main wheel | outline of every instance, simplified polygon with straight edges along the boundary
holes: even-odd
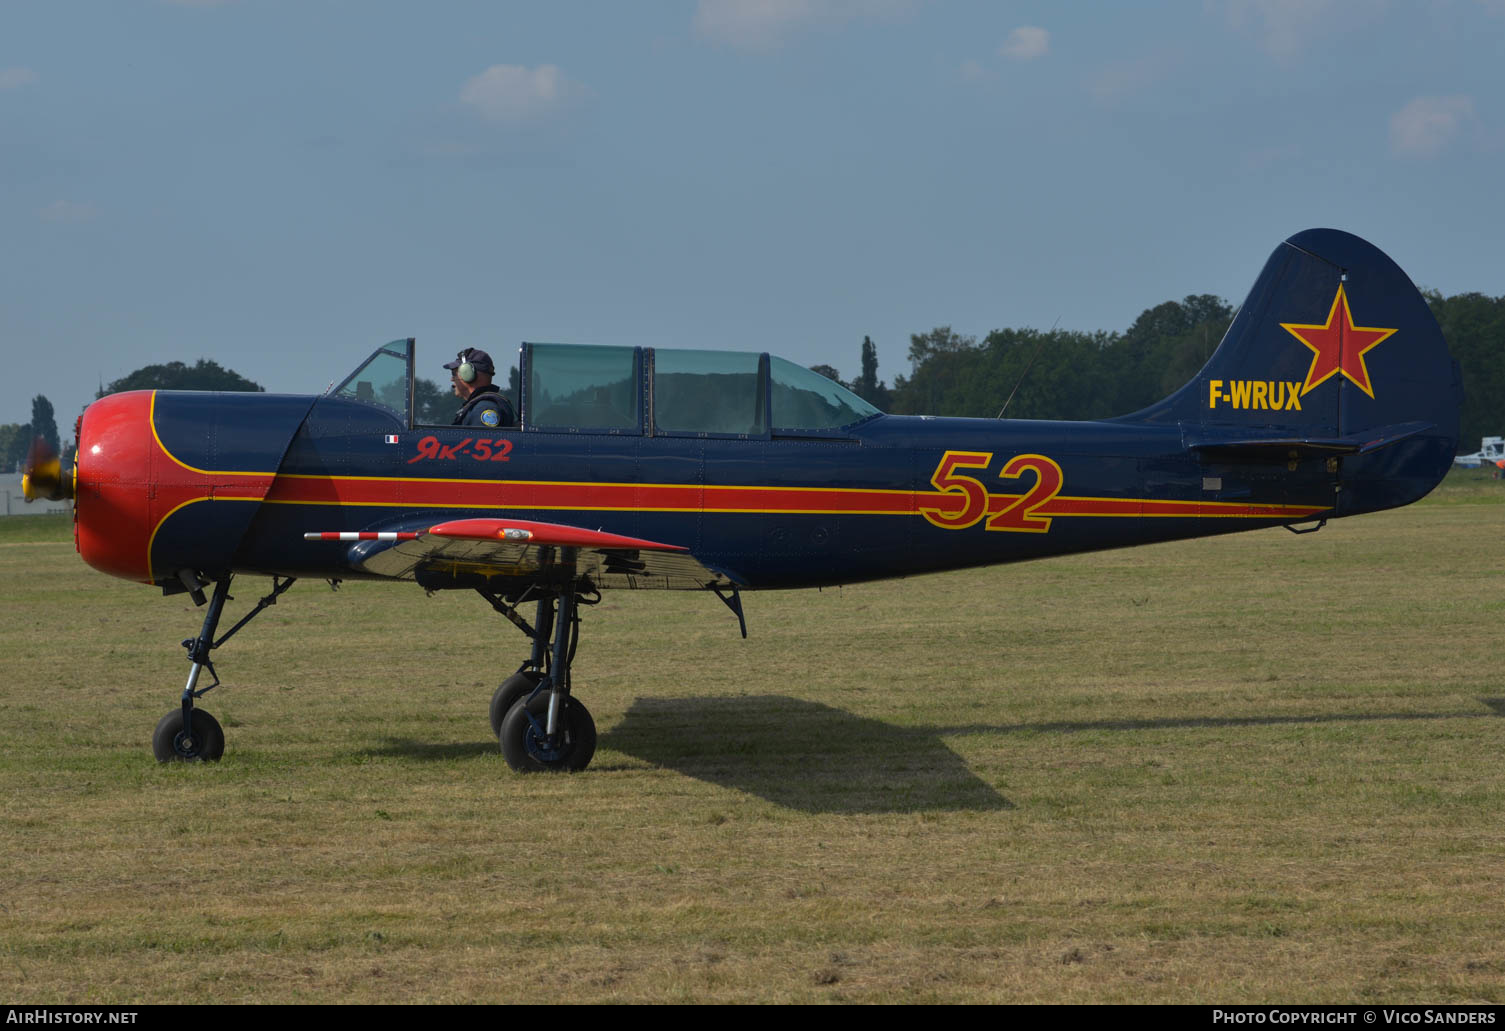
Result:
[[[551,692],[544,692],[529,700],[523,698],[515,702],[504,717],[499,734],[501,749],[509,766],[518,772],[575,771],[586,769],[596,748],[597,734],[593,719],[584,705],[572,696],[564,697],[560,713],[560,725],[551,746],[544,734]]]
[[[218,721],[206,711],[196,708],[191,710],[190,733],[184,734],[183,709],[177,708],[165,715],[159,722],[153,734],[153,752],[158,762],[185,761],[213,762],[222,758],[225,742],[224,733]]]
[[[493,695],[490,706],[490,721],[494,736],[499,736],[504,718],[514,703],[519,699],[531,693],[544,676],[542,671],[529,669],[517,672],[502,683]]]

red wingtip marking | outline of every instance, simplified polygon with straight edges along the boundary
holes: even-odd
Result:
[[[687,551],[684,547],[571,526],[526,520],[498,519],[454,519],[432,527],[428,532],[435,536],[468,539],[497,540],[507,539],[506,532],[510,530],[521,530],[529,534],[527,544],[669,551]]]

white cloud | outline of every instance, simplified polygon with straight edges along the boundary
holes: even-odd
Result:
[[[462,88],[460,99],[490,120],[502,123],[515,124],[537,121],[561,112],[588,92],[584,86],[568,78],[554,65],[541,65],[535,68],[512,65],[495,65],[472,78]]]
[[[1469,96],[1458,95],[1442,97],[1417,97],[1392,115],[1390,121],[1390,145],[1393,153],[1408,156],[1431,156],[1441,151],[1474,117],[1474,104]]]
[[[1253,33],[1265,49],[1276,56],[1289,56],[1299,51],[1311,33],[1313,24],[1324,15],[1325,9],[1331,6],[1333,0],[1229,0],[1227,10],[1228,20],[1234,28]]]
[[[975,60],[968,59],[963,62],[959,69],[959,75],[964,81],[976,83],[986,81],[987,73],[982,64]]]
[[[1318,41],[1338,32],[1349,31],[1383,11],[1387,0],[1227,0],[1226,12],[1229,24],[1237,30],[1254,35],[1260,46],[1273,56],[1284,60],[1308,49]]]
[[[904,13],[912,4],[912,0],[699,0],[693,21],[696,33],[713,41],[751,50],[765,50],[774,48],[799,31],[817,24],[840,24],[860,19],[892,17]]]
[[[1037,58],[1048,54],[1050,34],[1047,29],[1031,26],[1021,26],[1012,30],[999,50],[1000,55],[1013,59],[1026,60]]]
[[[91,220],[98,214],[90,204],[61,200],[57,200],[41,209],[37,214],[41,219],[48,222],[77,224]]]
[[[1170,59],[1162,55],[1153,54],[1112,63],[1101,68],[1088,86],[1089,91],[1098,102],[1111,105],[1119,100],[1147,89],[1165,76],[1169,70]]]
[[[0,89],[10,89],[38,82],[39,78],[36,72],[30,68],[18,66],[0,69]]]
[[[751,48],[763,48],[776,44],[784,34],[799,24],[809,21],[814,15],[812,0],[701,0],[694,15],[694,29],[701,35],[718,41]]]

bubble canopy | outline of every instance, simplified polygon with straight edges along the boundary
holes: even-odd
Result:
[[[882,413],[835,380],[768,353],[541,343],[524,343],[519,349],[515,371],[520,389],[518,431],[721,437],[764,439],[774,436],[836,436]],[[328,394],[383,408],[413,427],[414,339],[383,344]],[[507,387],[499,367],[497,382]]]

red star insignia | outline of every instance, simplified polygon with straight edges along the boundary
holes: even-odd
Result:
[[[1340,283],[1325,324],[1280,324],[1284,328],[1315,353],[1302,391],[1304,395],[1339,372],[1373,399],[1374,395],[1364,358],[1365,354],[1398,330],[1355,326],[1344,287]]]

